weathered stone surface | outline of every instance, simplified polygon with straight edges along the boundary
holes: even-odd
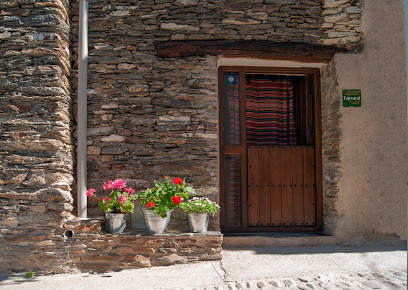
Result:
[[[324,0],[324,2],[323,7],[326,8],[334,8],[349,2],[349,0]]]
[[[124,136],[114,135],[109,135],[109,136],[101,138],[101,141],[106,142],[121,142],[125,141],[125,137]]]
[[[199,31],[199,29],[200,28],[189,25],[181,25],[174,23],[162,23],[160,26],[161,29],[163,30],[180,31]]]
[[[270,4],[276,3],[279,4],[295,4],[299,1],[297,0],[265,0],[265,3]]]
[[[359,14],[361,13],[361,9],[360,8],[355,6],[350,6],[352,7],[348,7],[345,9],[347,13],[354,14]]]
[[[345,13],[339,13],[341,14],[331,15],[333,16],[328,16],[324,18],[325,22],[333,23],[343,21],[348,19],[347,14]]]
[[[127,146],[106,146],[108,147],[103,147],[101,151],[101,154],[121,154],[127,151],[128,150]]]

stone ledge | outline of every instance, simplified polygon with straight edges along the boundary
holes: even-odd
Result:
[[[75,219],[68,221],[64,230],[70,230],[74,232],[72,238],[63,238],[66,249],[69,253],[74,268],[86,272],[93,271],[120,270],[156,266],[163,266],[201,261],[218,260],[222,259],[222,250],[223,234],[215,231],[210,231],[206,233],[179,232],[173,231],[163,234],[151,235],[139,230],[133,230],[127,229],[121,234],[110,234],[102,231],[102,227],[103,219]]]

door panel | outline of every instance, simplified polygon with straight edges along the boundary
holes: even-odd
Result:
[[[316,193],[315,187],[316,189],[315,182],[315,153],[313,147],[308,147],[305,150],[305,170],[304,179],[305,209],[305,225],[316,225],[316,198],[315,191]]]
[[[259,152],[258,148],[253,147],[249,147],[248,150],[248,226],[255,226],[259,225],[259,193],[258,189],[259,179]]]
[[[269,182],[270,184],[270,152],[269,147],[261,147],[258,149],[259,167],[259,181],[258,185],[260,218],[259,223],[260,226],[269,226],[271,217],[271,209],[270,204],[271,200]]]
[[[291,224],[293,220],[293,210],[292,205],[293,199],[292,186],[291,188],[293,177],[293,150],[289,147],[281,147],[282,163],[282,184],[280,185],[282,188],[282,226],[286,226]]]
[[[270,177],[271,199],[271,204],[270,202],[271,210],[271,226],[277,226],[281,225],[282,221],[282,190],[281,186],[282,174],[282,169],[281,171],[282,166],[281,151],[280,147],[276,147],[272,146],[270,149],[270,158],[269,156],[270,164]]]
[[[304,197],[303,188],[300,186],[303,184],[304,176],[304,147],[300,146],[301,147],[294,147],[293,160],[294,167],[293,182],[293,187],[292,185],[293,191],[293,221],[295,225],[303,225],[304,221]]]
[[[315,205],[316,201],[314,156],[315,151],[313,146],[248,146],[248,226],[294,226],[315,225],[316,221],[316,210]]]

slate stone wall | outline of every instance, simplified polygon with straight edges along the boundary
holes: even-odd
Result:
[[[340,111],[341,104],[340,102],[341,98],[340,93],[338,88],[337,77],[334,60],[331,60],[328,64],[321,69],[321,92],[322,98],[321,102],[322,122],[322,143],[323,187],[323,202],[324,232],[332,234],[335,226],[337,214],[335,203],[337,201],[339,188],[337,187],[341,176],[340,169],[341,165],[340,144],[343,130],[342,115]]]
[[[90,187],[101,188],[101,182],[115,178],[125,179],[129,185],[137,189],[143,189],[166,176],[181,176],[196,187],[199,193],[218,201],[218,106],[216,57],[157,58],[156,45],[161,42],[176,40],[233,40],[242,41],[265,40],[275,42],[298,42],[314,44],[327,44],[354,50],[359,48],[361,35],[360,22],[361,14],[360,1],[262,0],[241,1],[155,0],[138,1],[116,0],[110,1],[94,0],[90,6],[90,19],[89,40],[90,50],[89,65],[88,182]],[[76,86],[75,62],[77,47],[78,3],[73,1],[73,27],[74,70],[72,82],[75,92]],[[89,212],[91,216],[101,214],[96,204],[91,202]],[[212,222],[217,230],[218,224],[216,220]]]
[[[100,189],[103,181],[121,177],[136,190],[145,188],[166,175],[186,177],[188,183],[194,185],[199,193],[219,202],[218,155],[218,127],[217,60],[215,56],[188,57],[176,59],[157,58],[156,43],[174,40],[264,40],[274,42],[291,42],[332,45],[352,50],[361,48],[361,2],[354,0],[263,0],[239,1],[157,0],[132,1],[128,0],[94,0],[90,2],[88,108],[88,186]],[[99,228],[89,237],[85,231],[69,242],[62,238],[63,231],[72,224],[75,192],[74,179],[74,158],[77,74],[78,1],[58,0],[10,0],[0,2],[0,244],[2,251],[0,272],[37,270],[46,273],[89,269],[86,262],[88,253],[94,253],[91,245],[96,238],[107,244],[110,238],[102,234]],[[323,139],[326,216],[334,212],[335,184],[329,178],[333,173],[335,179],[339,154],[336,148],[330,151],[331,141],[341,137],[330,131],[339,116],[333,116],[330,110],[338,110],[330,96],[327,101],[323,100]],[[182,213],[174,212],[171,229],[186,229],[186,223]],[[101,212],[94,202],[89,203],[89,216],[100,216]],[[210,229],[219,229],[219,222],[217,217],[210,220]],[[72,251],[77,251],[75,261],[71,259]],[[334,71],[327,69],[328,81]],[[332,88],[328,88],[328,95],[334,97]],[[84,228],[80,223],[76,231]]]
[[[55,237],[58,230],[65,222],[73,208],[72,190],[73,174],[73,143],[71,133],[72,108],[71,87],[69,79],[71,71],[70,30],[70,3],[66,0],[36,1],[26,0],[0,1],[0,192],[0,234],[1,260],[0,273],[6,268],[10,270],[23,270],[37,267],[37,263],[47,267],[51,261],[56,260]],[[55,249],[54,255],[52,250],[41,259],[29,258],[30,255],[37,257],[45,245]]]

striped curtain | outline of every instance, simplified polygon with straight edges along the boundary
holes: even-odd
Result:
[[[293,92],[293,84],[290,77],[282,76],[272,76],[255,74],[246,76],[246,119],[247,145],[296,145],[295,120]]]

